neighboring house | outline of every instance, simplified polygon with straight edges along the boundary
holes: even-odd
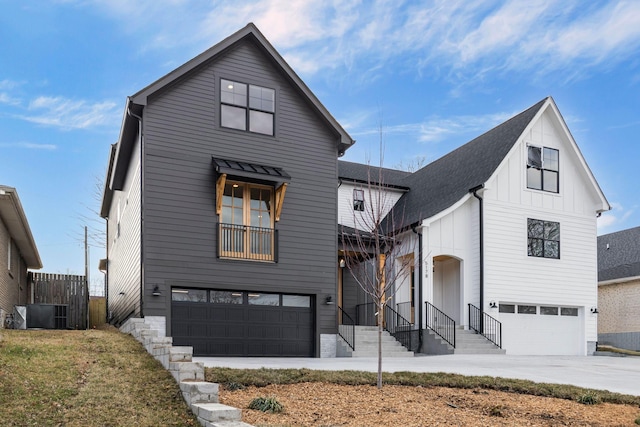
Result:
[[[606,235],[598,236],[598,343],[631,350],[640,351],[640,226]]]
[[[27,269],[42,269],[42,263],[24,211],[15,188],[0,185],[0,327],[4,327],[6,315],[13,313],[15,305],[25,305],[33,300],[32,290],[29,283]]]
[[[127,99],[119,138],[111,151],[100,216],[107,219],[107,259],[100,263],[107,269],[107,311],[111,322],[118,325],[131,316],[144,317],[162,333],[172,336],[174,345],[192,345],[195,355],[263,356],[317,356],[335,351],[337,322],[335,305],[326,303],[335,297],[337,277],[337,158],[355,142],[344,130],[252,23]]]
[[[510,354],[563,354],[584,355],[594,352],[597,338],[597,316],[590,311],[597,303],[596,218],[610,207],[552,99],[546,98],[518,115],[414,173],[379,171],[364,165],[340,162],[339,219],[348,227],[357,227],[362,193],[366,210],[367,182],[387,181],[389,200],[397,201],[393,208],[406,231],[399,235],[400,239],[421,239],[415,253],[415,271],[408,280],[402,280],[390,305],[411,322],[415,330],[447,328],[451,326],[472,328],[486,334]],[[346,313],[355,313],[357,306],[367,302],[347,274],[340,274],[338,303]],[[425,339],[413,350],[429,353],[438,353]],[[435,318],[436,308],[452,319],[446,324]],[[502,324],[481,316],[474,306]]]

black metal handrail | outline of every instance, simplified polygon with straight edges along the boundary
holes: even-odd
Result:
[[[342,323],[338,326],[338,333],[351,349],[355,351],[355,323],[353,319],[339,306],[338,309],[342,319]]]
[[[408,319],[413,325],[414,321],[414,315],[413,317],[414,306],[412,301],[407,301],[400,303],[396,303],[396,311],[401,314],[400,315],[406,319]]]
[[[472,304],[469,304],[469,327],[479,334],[480,334],[500,348],[502,343],[502,333],[501,322],[484,312],[481,312],[480,309]]]
[[[411,350],[412,342],[412,324],[395,310],[385,304],[384,310],[383,329],[390,333],[393,337],[409,350]],[[378,316],[377,305],[374,303],[368,303],[366,304],[360,304],[356,306],[356,319],[358,325],[371,326],[376,326],[378,323]]]
[[[456,345],[455,333],[456,325],[456,321],[447,315],[429,302],[426,302],[426,326],[439,336],[446,342],[454,348]]]
[[[357,325],[366,326],[377,326],[377,305],[374,303],[367,303],[365,304],[360,304],[356,305],[356,319]]]
[[[384,309],[384,329],[390,333],[393,337],[405,347],[410,350],[412,350],[412,334],[411,332],[412,326],[411,322],[398,313],[397,311],[385,304]]]
[[[249,226],[237,224],[218,223],[218,256],[225,258],[234,258],[264,261],[273,261],[277,262],[277,230],[272,228],[268,228]]]

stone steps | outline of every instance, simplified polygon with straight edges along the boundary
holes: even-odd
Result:
[[[453,352],[455,354],[506,354],[506,350],[500,348],[481,335],[469,330],[457,329],[456,332],[456,346]]]
[[[241,421],[241,410],[219,403],[218,396],[219,385],[214,383],[204,381],[204,364],[192,361],[193,348],[189,346],[173,346],[171,337],[159,337],[159,331],[153,329],[142,319],[128,319],[120,328],[121,332],[130,334],[144,346],[149,353],[161,363],[163,367],[169,371],[179,385],[182,394],[185,401],[195,415],[202,426],[207,427],[253,427]]]
[[[377,327],[363,326],[356,326],[355,331],[354,344],[355,350],[351,349],[342,338],[338,337],[338,344],[337,353],[338,357],[378,357],[378,331]],[[383,331],[381,336],[382,342],[382,357],[413,357],[414,353],[408,350],[386,331]]]

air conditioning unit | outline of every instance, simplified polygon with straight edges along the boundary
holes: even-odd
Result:
[[[30,328],[55,329],[68,329],[68,305],[64,304],[32,304],[27,306],[27,327]]]

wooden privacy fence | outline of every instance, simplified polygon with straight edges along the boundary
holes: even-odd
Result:
[[[100,326],[106,323],[106,297],[97,297],[91,296],[89,303],[89,328],[95,328]]]
[[[86,279],[84,275],[53,274],[45,273],[33,273],[34,301],[35,304],[56,304],[68,306],[67,315],[67,327],[73,329],[87,329],[88,307],[89,300]]]

